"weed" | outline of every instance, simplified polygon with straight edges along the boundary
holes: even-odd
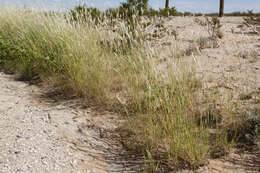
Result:
[[[200,25],[206,28],[206,29],[208,33],[211,38],[220,38],[220,40],[224,36],[222,31],[221,30],[222,25],[221,24],[219,19],[217,18],[219,17],[205,17],[204,20],[200,20],[199,18],[195,18],[195,20],[194,21]]]
[[[248,17],[244,17],[244,25],[245,25],[253,30],[253,32],[258,33],[256,34],[260,34],[260,17],[255,15],[252,10],[248,10]]]
[[[219,43],[218,39],[217,39],[210,37],[201,37],[196,41],[199,47],[199,51],[200,50],[207,48],[218,48],[220,46]]]
[[[177,11],[175,7],[171,7],[173,8],[169,8],[159,9],[159,15],[162,16],[166,17],[171,16],[176,16],[177,15]]]

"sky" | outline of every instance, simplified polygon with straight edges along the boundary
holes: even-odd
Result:
[[[73,8],[76,5],[84,3],[92,7],[96,7],[102,10],[112,7],[116,7],[122,2],[127,0],[0,0],[0,6],[10,5],[14,6],[27,7],[33,7],[48,10],[62,10],[62,11]],[[170,6],[175,6],[178,11],[184,12],[184,11],[205,13],[218,12],[219,4],[219,0],[170,0]],[[255,12],[260,12],[260,0],[225,0],[225,12],[243,11],[252,10]],[[164,7],[165,0],[149,0],[149,6],[150,6],[156,9]]]

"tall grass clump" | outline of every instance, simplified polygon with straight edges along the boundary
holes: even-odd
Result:
[[[84,22],[67,20],[78,16],[59,14],[47,15],[41,12],[3,8],[0,12],[0,64],[3,68],[17,72],[24,78],[43,82],[52,81],[56,89],[69,96],[84,97],[87,101],[102,105],[114,110],[126,113],[128,119],[124,125],[124,131],[127,132],[127,137],[123,136],[127,147],[133,151],[140,151],[155,163],[161,163],[171,168],[181,165],[196,167],[205,161],[209,154],[209,136],[207,123],[198,123],[201,114],[198,115],[199,93],[201,86],[200,80],[196,78],[194,68],[176,63],[168,63],[168,69],[163,73],[158,73],[156,55],[150,45],[142,39],[138,24],[134,18],[135,30],[129,30],[128,22],[115,18],[120,28],[116,30],[108,30],[111,18],[105,19],[99,23],[84,16]]]
[[[208,147],[208,135],[207,130],[202,124],[201,126],[196,123],[196,105],[198,102],[196,93],[201,85],[193,74],[194,71],[190,69],[183,69],[180,71],[169,71],[167,82],[163,80],[163,76],[159,74],[150,75],[151,78],[138,80],[134,79],[134,84],[133,88],[135,91],[129,93],[135,93],[133,99],[137,115],[129,118],[129,120],[125,126],[131,131],[130,139],[128,145],[130,148],[141,152],[140,149],[146,149],[142,151],[151,156],[152,161],[172,166],[172,168],[178,166],[197,166],[203,163],[207,157]],[[140,94],[140,88],[142,88],[142,92]]]
[[[0,25],[1,45],[2,52],[1,57],[6,67],[11,67],[25,78],[32,79],[47,80],[51,78],[55,78],[55,85],[66,94],[71,94],[79,96],[86,96],[97,100],[101,102],[106,99],[106,94],[109,89],[111,84],[109,79],[113,73],[112,63],[111,59],[114,57],[111,52],[105,51],[99,45],[100,35],[95,27],[77,25],[71,24],[61,15],[44,15],[43,13],[37,12],[13,9],[1,9]]]

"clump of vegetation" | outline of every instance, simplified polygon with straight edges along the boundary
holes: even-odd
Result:
[[[179,14],[176,9],[175,7],[170,7],[172,8],[162,8],[164,9],[160,8],[159,10],[155,10],[152,8],[148,9],[145,14],[145,15],[150,17],[155,16],[161,16],[165,17],[174,16],[180,15]]]
[[[176,16],[178,13],[175,7],[173,7],[169,8],[159,9],[159,15],[166,17],[171,16]]]
[[[241,11],[229,13],[225,13],[225,16],[251,16],[251,14],[252,10],[246,10],[248,11],[240,12]],[[255,16],[260,16],[260,13],[254,13]]]
[[[253,31],[254,32],[258,34],[260,34],[260,16],[256,16],[253,12],[252,10],[248,10],[248,15],[249,13],[248,17],[244,17],[244,24],[248,27],[252,29]]]
[[[223,38],[224,36],[223,32],[221,30],[222,25],[221,24],[219,19],[217,18],[219,17],[204,17],[204,20],[198,19],[200,18],[195,18],[194,21],[201,26],[205,28],[205,29],[208,33],[208,36],[206,37],[202,37],[197,40],[198,46],[199,44],[199,49],[211,48],[215,48],[219,47],[219,39]]]
[[[130,149],[143,152],[152,156],[153,161],[157,162],[158,161],[173,168],[182,164],[197,166],[205,161],[207,157],[208,145],[208,134],[206,129],[203,125],[199,126],[196,123],[195,110],[195,106],[198,100],[194,99],[199,85],[197,87],[198,80],[192,75],[193,71],[186,71],[184,75],[182,72],[174,75],[170,75],[170,79],[165,85],[160,79],[160,75],[153,79],[147,80],[145,85],[144,92],[142,95],[136,93],[134,101],[139,101],[134,104],[137,111],[137,116],[130,117],[129,120],[125,126],[127,130],[130,130],[130,139],[126,140],[127,145]]]
[[[82,23],[87,23],[90,18],[93,20],[95,20],[96,24],[102,17],[102,13],[99,9],[95,8],[90,8],[85,5],[80,5],[74,8],[74,9],[70,11],[71,19],[71,21]]]
[[[207,48],[218,48],[219,46],[219,42],[215,37],[211,38],[213,37],[201,37],[197,39],[196,42],[198,45],[199,50],[201,50]]]
[[[206,28],[206,29],[208,33],[211,38],[220,38],[220,39],[224,37],[222,30],[221,32],[221,28],[222,26],[218,17],[207,17],[207,16],[203,19],[205,20],[198,19],[200,18],[195,18],[195,20],[194,21],[200,25]]]
[[[178,15],[181,16],[205,16],[212,17],[220,15],[217,13],[199,13],[183,12],[178,12]],[[230,17],[234,16],[232,17],[237,16],[251,16],[249,12],[252,10],[248,10],[250,11],[243,12],[237,11],[238,12],[225,13],[225,16],[232,16]],[[254,13],[255,16],[260,16],[260,13]]]
[[[137,12],[138,17],[139,16],[143,15],[147,12],[148,6],[148,0],[126,0],[128,1],[120,4],[122,5],[118,8],[121,8],[125,10],[127,9],[127,11],[131,13],[131,12],[134,13],[132,12]],[[131,15],[130,13],[129,15]]]

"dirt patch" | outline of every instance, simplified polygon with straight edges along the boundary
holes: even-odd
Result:
[[[243,17],[225,17],[220,19],[222,25],[221,30],[223,33],[223,38],[217,40],[217,46],[211,46],[210,41],[205,43],[210,45],[204,46],[201,50],[200,46],[201,40],[206,41],[209,36],[206,28],[196,23],[196,17],[173,17],[175,18],[161,19],[163,26],[168,29],[173,29],[177,34],[177,39],[171,35],[160,40],[155,40],[155,46],[160,52],[158,57],[160,63],[159,67],[162,72],[165,67],[164,62],[174,56],[174,51],[177,51],[181,49],[188,51],[188,54],[184,54],[179,60],[196,66],[198,75],[202,76],[207,87],[212,88],[216,87],[235,90],[240,93],[243,92],[256,92],[260,87],[260,71],[260,52],[259,43],[260,35],[252,34],[248,34],[251,29],[244,27],[240,27],[243,23]],[[165,43],[165,38],[167,39],[167,46]],[[198,18],[203,20],[203,16]]]
[[[115,116],[107,112],[99,113],[89,108],[84,110],[79,107],[77,101],[66,101],[55,104],[56,100],[36,99],[36,97],[43,94],[40,88],[17,80],[13,76],[0,73],[0,128],[1,132],[0,141],[0,172],[8,173],[19,172],[80,172],[84,173],[121,172],[137,172],[143,163],[135,160],[136,156],[131,159],[126,156],[126,152],[121,145],[120,140],[116,140],[116,135],[114,131],[117,127]]]

